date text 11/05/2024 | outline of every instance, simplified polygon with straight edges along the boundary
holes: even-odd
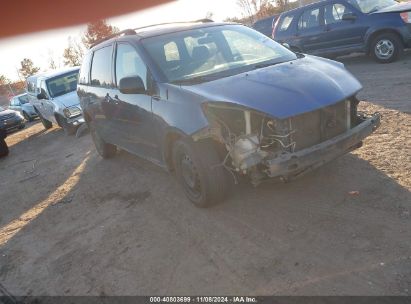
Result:
[[[196,297],[184,296],[179,297],[174,296],[170,297],[164,296],[162,297],[150,297],[150,303],[258,303],[258,301],[255,297],[239,296],[228,297],[224,296],[194,296]]]

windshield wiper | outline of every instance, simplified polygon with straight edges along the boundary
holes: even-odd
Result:
[[[272,62],[270,63],[265,63],[257,64],[253,66],[255,70],[256,69],[262,68],[275,65],[280,63],[282,62]]]
[[[187,85],[200,83],[213,80],[222,77],[220,76],[211,75],[207,75],[205,76],[200,76],[192,78],[185,79],[173,81],[172,83],[174,84],[181,85],[187,84]]]

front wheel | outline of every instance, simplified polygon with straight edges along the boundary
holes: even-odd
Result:
[[[89,122],[88,125],[90,132],[97,151],[101,157],[106,159],[114,157],[117,151],[117,147],[114,145],[105,142],[98,133],[93,122]]]
[[[67,122],[66,118],[65,118],[61,116],[57,115],[57,119],[56,119],[61,127],[62,127],[66,135],[73,135],[76,133],[78,126],[74,126]]]
[[[226,196],[228,185],[226,169],[222,166],[222,162],[211,140],[198,142],[194,142],[188,140],[178,140],[175,144],[173,150],[173,160],[176,176],[184,191],[188,198],[198,207],[208,207],[222,201]]]
[[[374,60],[380,63],[390,63],[396,61],[400,56],[403,50],[402,42],[397,35],[390,33],[386,33],[377,36],[371,44],[370,53]]]
[[[50,129],[52,126],[52,122],[51,122],[43,117],[39,111],[36,111],[45,129]]]

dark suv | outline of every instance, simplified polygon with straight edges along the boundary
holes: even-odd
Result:
[[[254,23],[253,22],[252,28],[256,30],[269,37],[273,36],[272,35],[274,26],[276,21],[279,16],[280,15],[275,15],[262,19],[259,20]]]
[[[324,56],[333,56],[344,55],[356,52],[365,52],[381,63],[387,63],[395,61],[401,54],[404,48],[411,47],[411,3],[399,3],[393,0],[328,0],[319,2],[283,13],[275,24],[272,38],[281,43],[287,43],[294,51]]]
[[[355,97],[362,85],[338,62],[307,55],[296,54],[260,33],[243,25],[225,23],[195,22],[189,23],[162,25],[123,31],[110,38],[95,45],[85,57],[79,74],[78,93],[85,120],[88,125],[98,153],[104,158],[113,157],[118,147],[150,160],[174,172],[189,199],[198,206],[207,206],[223,199],[229,187],[230,179],[236,181],[239,176],[250,179],[254,186],[268,179],[287,181],[302,175],[360,146],[363,139],[373,132],[380,123],[380,115],[367,116],[357,113],[358,101]]]

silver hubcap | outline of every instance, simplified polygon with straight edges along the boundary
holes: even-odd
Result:
[[[376,56],[380,59],[388,59],[393,56],[395,48],[393,43],[390,40],[384,39],[379,41],[378,42],[375,47],[375,52]]]

